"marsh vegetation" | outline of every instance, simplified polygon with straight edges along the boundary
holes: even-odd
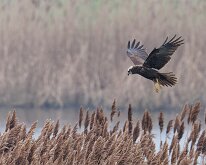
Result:
[[[159,131],[158,135],[153,134],[153,124],[154,119],[151,112],[147,111],[143,113],[141,118],[136,118],[133,113],[132,106],[129,104],[127,117],[125,121],[120,120],[121,112],[119,111],[115,101],[112,104],[110,116],[106,116],[102,108],[98,108],[94,111],[90,111],[80,108],[79,115],[79,119],[74,126],[68,125],[60,126],[60,121],[56,121],[46,120],[39,136],[34,139],[33,135],[37,126],[37,121],[32,124],[31,128],[27,128],[27,126],[19,121],[16,116],[16,112],[9,113],[8,116],[5,131],[0,134],[0,164],[57,164],[90,165],[94,164],[109,165],[122,165],[126,164],[131,165],[139,164],[146,165],[165,165],[170,164],[181,165],[203,163],[205,162],[206,144],[205,121],[200,122],[201,104],[198,102],[193,105],[185,105],[176,117],[167,121],[164,120],[164,113],[160,111],[158,119]],[[161,138],[162,133],[167,135]],[[159,136],[160,141],[155,140]]]
[[[163,105],[172,107],[181,105],[187,101],[192,102],[196,99],[200,99],[204,105],[205,91],[201,89],[206,89],[206,81],[202,81],[205,76],[205,54],[206,32],[205,11],[206,3],[204,0],[194,1],[190,0],[174,1],[165,0],[161,2],[154,0],[149,2],[132,0],[128,2],[123,0],[104,1],[96,0],[81,0],[77,1],[69,0],[53,0],[49,1],[45,0],[15,0],[13,1],[0,1],[0,20],[1,22],[0,31],[0,106],[16,105],[25,106],[43,106],[64,107],[72,105],[101,105],[110,106],[111,102],[115,97],[118,101],[120,106],[128,106],[128,101],[133,105],[145,108],[146,105],[157,108]],[[173,88],[163,89],[163,92],[157,95],[153,91],[152,83],[145,80],[138,76],[127,76],[127,68],[132,64],[126,56],[126,47],[128,40],[135,38],[143,43],[149,53],[154,47],[158,47],[167,36],[172,37],[176,32],[178,36],[183,36],[185,43],[176,53],[164,71],[174,71],[178,78],[178,84]]]

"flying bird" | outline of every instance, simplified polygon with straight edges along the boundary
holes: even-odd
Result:
[[[128,40],[127,53],[128,57],[131,59],[134,64],[134,66],[130,66],[128,69],[128,75],[133,74],[138,74],[144,77],[153,81],[154,83],[154,88],[156,92],[159,92],[161,86],[174,86],[177,82],[177,78],[176,78],[174,73],[172,72],[165,73],[161,73],[157,70],[159,70],[167,64],[171,58],[172,55],[177,49],[180,45],[184,44],[183,41],[184,41],[181,36],[177,38],[176,35],[173,37],[168,41],[168,36],[162,45],[158,48],[154,48],[150,54],[147,54],[145,50],[141,44],[134,39],[132,43],[131,44]]]

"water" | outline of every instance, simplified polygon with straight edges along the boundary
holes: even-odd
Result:
[[[55,122],[58,120],[60,121],[60,125],[61,127],[66,124],[68,124],[74,126],[78,121],[79,113],[79,109],[72,108],[70,109],[22,109],[18,108],[20,109],[15,109],[16,113],[18,119],[21,123],[25,123],[28,130],[32,124],[36,121],[38,121],[38,124],[34,134],[34,138],[36,138],[40,135],[42,127],[43,127],[46,120],[49,119]],[[160,132],[158,124],[158,117],[159,113],[157,112],[151,113],[152,117],[153,125],[152,133],[155,136],[154,141],[156,145],[156,149],[159,150],[160,146],[160,139],[164,142],[167,138],[169,145],[172,139],[173,135],[172,133],[168,138],[166,135],[166,127],[169,120],[174,119],[175,119],[176,114],[170,113],[172,114],[164,113],[164,128],[163,132],[160,138]],[[5,131],[5,127],[8,113],[13,111],[14,109],[10,108],[5,108],[0,110],[0,131],[1,133]],[[121,112],[121,114],[119,118],[115,117],[114,120],[109,126],[110,129],[113,129],[113,127],[117,121],[120,121],[120,127],[123,127],[125,120],[126,122],[127,116],[127,110]],[[139,120],[141,125],[141,119],[143,115],[143,113],[133,113],[133,121],[134,125],[136,124],[137,120]],[[180,144],[183,148],[186,138],[187,130],[185,130],[185,132],[180,142]],[[108,111],[104,111],[105,115],[109,118],[110,114],[110,110],[106,110]]]
[[[0,109],[0,131],[1,133],[5,131],[6,122],[8,113],[11,112],[16,111],[17,119],[18,117],[19,122],[24,123],[26,124],[27,130],[29,129],[33,122],[38,121],[37,128],[34,135],[36,137],[39,135],[40,131],[44,124],[47,119],[49,119],[55,122],[58,120],[59,120],[61,125],[63,125],[68,124],[73,125],[78,121],[78,117],[79,111],[78,109],[23,109],[17,108],[19,109],[9,108],[3,108],[5,109]]]

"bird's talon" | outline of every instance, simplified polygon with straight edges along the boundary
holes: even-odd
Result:
[[[159,92],[161,88],[160,84],[157,78],[156,81],[154,84],[154,88],[156,93],[160,93]]]

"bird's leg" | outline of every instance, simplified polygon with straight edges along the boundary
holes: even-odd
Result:
[[[155,92],[159,93],[158,92],[160,91],[161,87],[158,79],[157,78],[154,82],[154,88]]]

